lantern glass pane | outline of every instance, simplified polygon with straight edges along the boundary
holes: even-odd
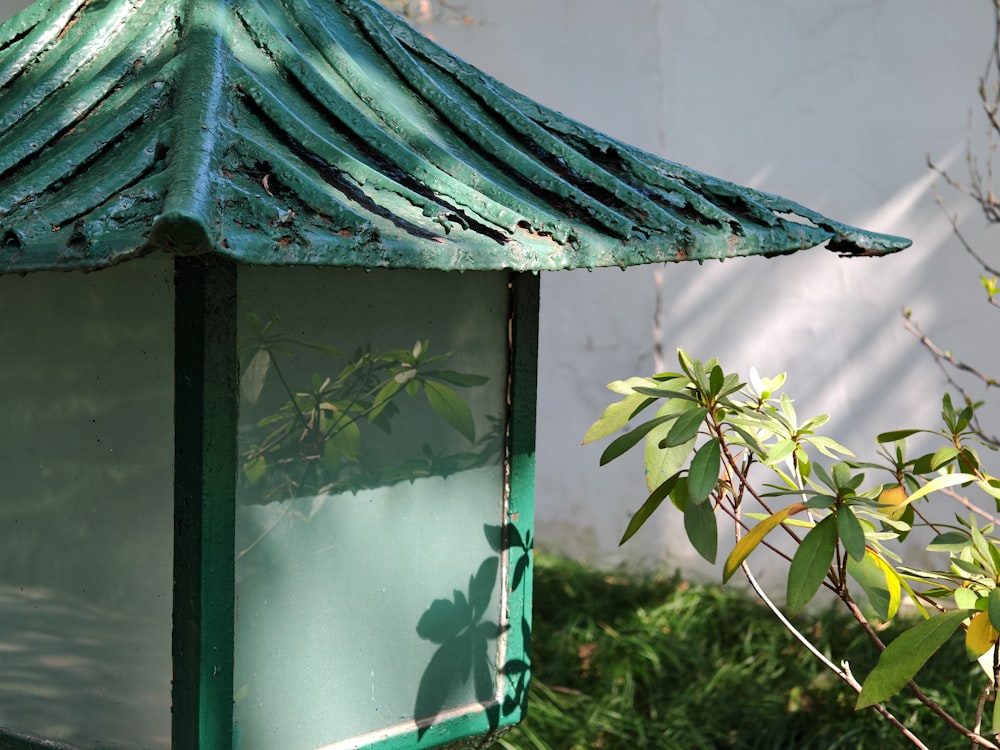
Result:
[[[505,273],[450,274],[431,271],[243,268],[239,280],[239,325],[241,364],[240,469],[237,498],[237,611],[234,691],[236,746],[242,750],[310,750],[389,728],[399,731],[488,704],[496,696],[501,600],[500,530],[504,512],[504,439],[508,375],[509,276]]]
[[[50,272],[0,277],[0,352],[0,422],[2,429],[0,516],[0,726],[84,748],[170,748],[173,395],[172,343],[172,272],[168,263],[143,260],[88,275]]]

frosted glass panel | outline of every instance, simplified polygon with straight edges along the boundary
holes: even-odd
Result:
[[[0,277],[0,431],[2,435],[0,517],[0,725],[85,748],[168,748],[170,744],[172,533],[172,273],[167,263],[144,260],[92,274],[46,273]]]
[[[236,746],[242,750],[312,750],[349,738],[489,702],[496,692],[502,584],[499,553],[504,491],[503,442],[507,392],[508,274],[241,268],[239,295],[241,357],[240,474],[237,504],[237,600],[235,698]]]

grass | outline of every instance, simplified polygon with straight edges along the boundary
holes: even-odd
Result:
[[[908,743],[871,710],[854,712],[854,691],[823,669],[756,601],[735,590],[687,584],[683,579],[600,571],[558,558],[537,556],[534,589],[533,676],[528,719],[495,746],[509,750],[558,750],[662,748],[673,750],[708,750],[714,748],[777,750],[837,750],[910,748]],[[962,720],[969,721],[982,685],[975,667],[966,660],[960,638],[955,637],[919,675],[929,693]],[[796,621],[833,660],[849,659],[856,675],[863,679],[877,656],[866,638],[847,616],[828,610]],[[941,723],[911,697],[895,697],[889,708],[932,748],[966,748],[971,745]]]

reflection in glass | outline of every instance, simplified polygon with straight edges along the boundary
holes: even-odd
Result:
[[[3,478],[0,512],[0,725],[82,747],[168,748],[170,744],[172,493],[172,290],[169,264],[142,260],[90,275],[47,273],[0,277],[0,349],[4,353],[0,376],[0,474]]]
[[[241,268],[239,302],[241,355],[240,478],[237,502],[237,604],[235,698],[236,746],[242,750],[310,750],[362,734],[491,700],[496,690],[497,637],[501,602],[498,544],[489,534],[502,523],[504,490],[503,447],[507,386],[508,274]]]

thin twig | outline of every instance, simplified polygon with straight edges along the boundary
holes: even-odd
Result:
[[[997,516],[982,509],[960,494],[952,488],[943,488],[938,491],[952,499],[970,511],[980,516],[988,522],[995,525],[1000,524],[1000,520]]]
[[[957,369],[971,374],[989,387],[1000,387],[1000,381],[982,372],[973,366],[955,358],[951,352],[942,350],[912,321],[911,317],[904,312],[904,327],[912,334],[939,360],[947,363]]]
[[[748,583],[757,595],[784,627],[817,659],[858,693],[862,691],[862,686],[853,675],[847,661],[843,661],[839,666],[835,664],[824,654],[816,648],[814,644],[790,622],[764,591],[753,575],[748,565],[745,561],[741,566]],[[916,747],[922,750],[930,750],[926,745],[882,704],[878,703],[872,707]]]

